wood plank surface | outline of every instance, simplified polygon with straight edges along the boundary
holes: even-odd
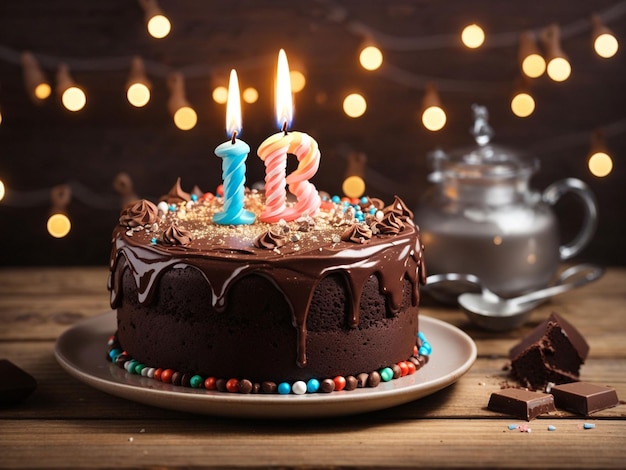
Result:
[[[509,430],[507,425],[521,421],[486,409],[490,394],[512,381],[508,374],[507,350],[553,310],[563,315],[581,331],[591,345],[590,355],[581,372],[582,379],[615,387],[620,398],[626,398],[626,269],[614,268],[595,283],[552,300],[534,311],[529,324],[515,331],[503,333],[486,332],[473,327],[461,311],[424,297],[422,314],[444,320],[466,331],[476,341],[479,357],[469,372],[454,384],[437,393],[405,405],[357,416],[295,421],[229,419],[159,409],[106,394],[88,386],[68,375],[54,360],[54,345],[59,334],[85,319],[110,310],[106,289],[107,269],[103,267],[86,268],[0,268],[0,358],[6,358],[33,375],[39,383],[36,392],[21,404],[0,409],[0,468],[105,468],[258,467],[423,467],[595,468],[622,468],[626,459],[626,404],[584,418],[562,410],[529,423],[532,433]],[[585,422],[596,424],[595,429],[582,429]],[[556,431],[547,431],[548,424],[555,426]]]

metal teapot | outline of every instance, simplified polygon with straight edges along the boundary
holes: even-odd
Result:
[[[421,230],[429,274],[448,273],[462,273],[475,275],[491,290],[502,296],[512,296],[545,287],[555,275],[561,261],[569,259],[581,251],[593,236],[597,223],[597,204],[593,194],[585,183],[570,177],[553,183],[541,193],[528,187],[530,178],[538,169],[538,161],[511,150],[491,143],[493,132],[487,121],[488,115],[486,108],[473,104],[474,124],[472,130],[477,146],[468,150],[447,154],[441,151],[432,154],[434,170],[429,179],[435,183],[416,209],[415,219]],[[566,191],[578,196],[584,212],[584,219],[581,229],[571,242],[561,245],[558,222],[552,207]]]

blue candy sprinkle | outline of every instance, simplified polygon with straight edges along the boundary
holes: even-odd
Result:
[[[279,394],[290,394],[291,390],[291,386],[290,384],[286,382],[283,382],[279,384],[277,390]]]
[[[428,341],[423,341],[420,349],[423,349],[428,352],[424,355],[430,355],[430,354],[432,351],[432,347]]]
[[[552,425],[548,425],[547,429],[549,430],[547,431],[555,431],[556,429],[556,427]]]
[[[592,429],[596,427],[596,425],[592,423],[584,423],[583,426],[584,429]]]
[[[319,390],[320,384],[318,380],[313,378],[307,381],[307,392],[310,393],[315,393]]]
[[[176,211],[176,205],[174,204],[172,204],[168,206],[169,211],[173,212]]]
[[[196,194],[192,194],[191,196],[191,200],[195,202],[198,200],[198,196]]]
[[[157,239],[156,237],[152,237],[151,240],[151,244],[155,245],[156,243],[157,245]]]
[[[418,332],[418,338],[422,341],[427,341],[423,333],[421,332],[422,331]]]
[[[362,197],[361,197],[360,201],[362,204],[366,204],[368,202],[368,198],[364,196]]]
[[[332,202],[335,203],[339,204],[341,200],[339,196],[335,195],[332,198]]]
[[[377,210],[377,208],[375,207],[371,207],[369,210],[369,214],[374,215],[376,214]]]
[[[518,425],[516,424],[509,424],[508,427],[509,430],[514,430],[518,428]]]

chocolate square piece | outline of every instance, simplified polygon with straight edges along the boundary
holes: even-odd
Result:
[[[615,389],[605,386],[584,382],[575,382],[566,384],[553,386],[551,390],[557,407],[583,415],[588,415],[618,405],[619,401]]]
[[[37,383],[33,377],[15,365],[8,360],[2,359],[0,362],[0,377],[3,377],[0,381],[0,407],[11,405],[20,402],[26,398],[36,389]]]
[[[556,411],[553,395],[513,388],[508,388],[492,393],[488,404],[488,408],[493,411],[500,412],[520,418],[529,421],[542,414]]]
[[[557,384],[571,382],[578,380],[580,367],[588,356],[589,347],[583,336],[569,323],[557,314],[552,313],[548,319],[539,325],[527,336],[510,350],[511,368],[512,374],[522,386],[536,390],[543,390],[550,381]]]

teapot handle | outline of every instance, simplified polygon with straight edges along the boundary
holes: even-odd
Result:
[[[549,205],[554,205],[561,197],[564,193],[571,192],[578,196],[583,204],[584,212],[584,218],[582,226],[579,232],[570,243],[559,246],[561,260],[566,260],[576,255],[588,244],[595,232],[597,224],[598,212],[596,199],[590,188],[581,180],[574,178],[567,178],[558,181],[547,187],[542,194],[542,200]]]

